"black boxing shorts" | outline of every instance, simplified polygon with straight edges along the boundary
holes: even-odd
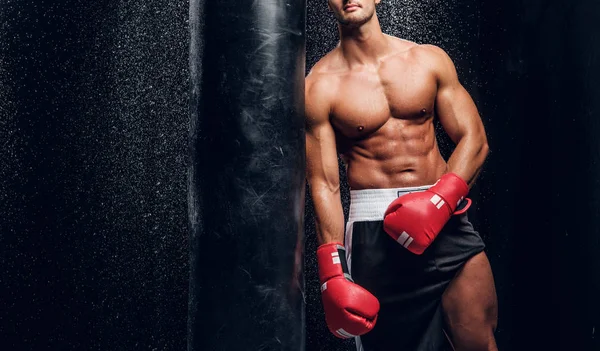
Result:
[[[430,247],[421,255],[413,254],[385,233],[383,229],[383,216],[389,204],[398,197],[411,192],[426,190],[430,186],[388,189],[372,189],[351,191],[351,200],[349,218],[346,228],[345,241],[347,260],[353,280],[379,298],[381,307],[377,323],[372,331],[356,339],[357,351],[441,351],[449,350],[449,344],[444,333],[444,323],[441,302],[442,294],[465,262],[474,255],[484,250],[485,246],[479,234],[475,231],[466,214],[452,216]]]

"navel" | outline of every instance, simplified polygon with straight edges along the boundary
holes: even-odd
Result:
[[[357,128],[358,132],[362,132],[364,130],[364,126],[358,126]]]
[[[425,115],[427,113],[427,109],[423,108],[420,112],[421,112],[421,115]]]

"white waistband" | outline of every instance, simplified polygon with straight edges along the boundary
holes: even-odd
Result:
[[[423,191],[432,186],[430,185],[414,187],[377,189],[350,190],[351,199],[349,213],[349,222],[366,221],[375,221],[382,220],[385,212],[390,203],[400,196],[413,192]]]

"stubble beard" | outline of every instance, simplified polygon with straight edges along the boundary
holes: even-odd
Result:
[[[345,18],[344,17],[340,16],[336,18],[339,25],[343,27],[352,29],[357,28],[361,26],[370,21],[374,14],[374,10],[372,13],[361,16],[357,18],[353,18],[352,13],[349,17]]]

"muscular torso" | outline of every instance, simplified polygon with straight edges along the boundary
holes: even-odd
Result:
[[[437,145],[433,122],[435,101],[437,93],[437,83],[435,75],[427,66],[420,63],[411,51],[410,44],[398,42],[398,49],[394,54],[386,57],[374,66],[363,66],[349,70],[332,70],[326,74],[327,79],[335,80],[335,97],[331,104],[330,120],[336,134],[337,149],[347,166],[348,183],[352,189],[405,187],[432,184],[445,172],[446,164],[440,153]]]

